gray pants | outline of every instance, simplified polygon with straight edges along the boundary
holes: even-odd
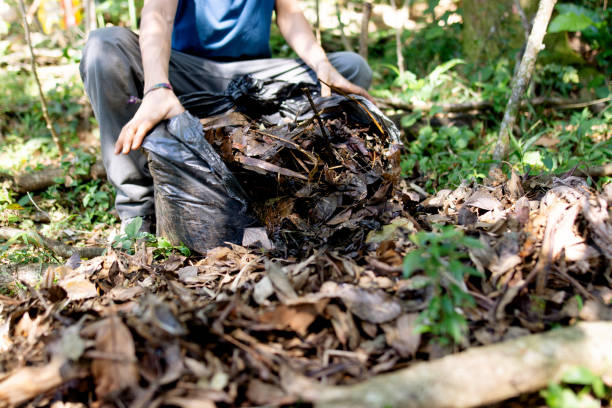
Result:
[[[114,146],[122,128],[134,115],[139,105],[127,104],[130,96],[142,97],[144,78],[138,36],[130,30],[120,27],[111,27],[97,30],[91,33],[83,52],[80,73],[100,128],[101,148],[108,179],[116,188],[116,208],[121,219],[154,214],[154,204],[152,180],[148,172],[146,158],[141,149],[127,154],[114,155]],[[250,74],[257,78],[316,83],[316,74],[300,59],[266,59],[232,62],[216,62],[172,50],[169,67],[169,79],[177,96],[203,90],[222,93],[233,76]],[[357,54],[349,52],[336,52],[328,56],[331,63],[342,75],[355,84],[368,89],[373,74],[366,61]]]

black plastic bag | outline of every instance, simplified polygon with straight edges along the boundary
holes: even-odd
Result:
[[[150,171],[154,181],[157,234],[165,237],[175,244],[182,243],[196,252],[205,253],[208,249],[229,242],[240,243],[246,228],[258,223],[249,213],[249,201],[245,192],[217,153],[204,137],[202,126],[196,117],[207,117],[217,115],[234,108],[259,123],[277,124],[283,119],[295,122],[306,120],[314,115],[303,88],[310,92],[322,117],[345,115],[357,123],[369,124],[375,121],[381,134],[385,135],[391,144],[399,144],[399,132],[393,123],[365,98],[334,95],[328,98],[321,98],[317,87],[312,84],[283,82],[274,80],[262,81],[247,75],[233,79],[223,94],[217,95],[206,92],[198,92],[180,97],[181,102],[188,111],[158,125],[146,138],[143,145],[148,154]]]
[[[215,94],[203,91],[182,95],[179,99],[184,108],[193,115],[200,118],[221,114],[233,108],[245,114],[252,119],[262,119],[269,124],[280,118],[279,114],[283,116],[295,115],[300,112],[308,109],[308,103],[302,90],[306,88],[313,93],[318,93],[318,88],[314,84],[302,83],[293,83],[275,80],[261,80],[248,75],[243,75],[235,78],[229,83],[223,94]]]
[[[239,183],[204,137],[202,127],[198,119],[186,112],[161,123],[144,139],[143,148],[147,151],[150,172],[154,180],[155,206],[157,225],[157,234],[166,238],[175,245],[182,243],[196,252],[205,253],[208,249],[229,242],[240,242],[245,228],[253,225],[257,222],[247,214],[248,201]]]

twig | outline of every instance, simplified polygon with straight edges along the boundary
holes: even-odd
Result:
[[[612,176],[612,163],[607,163],[600,166],[589,167],[585,169],[576,168],[576,171],[580,172],[587,176],[594,177],[605,177]]]
[[[368,46],[369,22],[371,15],[372,7],[372,3],[366,1],[363,5],[361,28],[360,38],[359,45],[359,53],[366,61],[368,56]]]
[[[513,81],[512,94],[508,102],[500,128],[497,142],[494,152],[494,159],[499,162],[505,158],[509,150],[510,133],[515,123],[521,100],[530,81],[537,57],[541,47],[556,0],[540,0],[539,6],[527,44],[518,72]]]
[[[579,109],[593,105],[594,105],[607,102],[612,100],[612,95],[607,97],[590,101],[588,101],[573,103],[562,104],[558,106],[560,110],[561,109]]]
[[[428,102],[423,102],[407,103],[395,98],[375,98],[377,104],[386,108],[408,111],[420,110],[424,112],[429,112],[434,106],[441,109],[443,113],[458,113],[467,112],[475,110],[485,110],[492,109],[495,104],[491,101],[487,100],[457,103],[453,104],[439,104]],[[574,102],[569,99],[550,97],[538,97],[528,100],[521,101],[521,107],[528,106],[547,106],[554,107],[558,109],[579,109],[590,106],[607,102],[612,100],[612,96],[608,97],[589,101]]]
[[[522,23],[524,30],[525,37],[525,41],[528,41],[529,37],[529,33],[531,32],[531,28],[532,28],[520,3],[520,0],[514,0],[514,4],[516,8]]]
[[[43,210],[36,204],[31,195],[30,192],[27,192],[27,195],[30,201],[39,212],[43,214],[48,218],[50,219],[51,218],[49,214],[45,211]]]
[[[329,141],[330,137],[324,125],[316,107],[313,100],[309,90],[307,90],[309,89],[305,87],[301,89],[306,95],[307,97],[314,114],[317,121],[320,127],[323,136]]]
[[[47,127],[49,130],[60,155],[64,155],[64,150],[59,138],[59,137],[54,128],[49,115],[46,99],[38,76],[36,65],[35,56],[30,35],[29,26],[25,6],[23,0],[19,0],[20,9],[22,16],[26,38],[27,43],[31,54],[31,67],[34,78],[38,88],[42,107],[42,111]]]

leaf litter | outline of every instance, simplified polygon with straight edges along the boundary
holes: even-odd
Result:
[[[249,189],[262,227],[249,231],[242,245],[230,244],[208,250],[203,256],[176,256],[156,261],[143,246],[133,255],[113,251],[96,258],[48,269],[38,290],[31,286],[16,298],[0,298],[0,403],[5,405],[56,406],[212,407],[219,406],[292,405],[309,393],[307,379],[329,385],[350,384],[421,361],[434,359],[461,349],[498,342],[578,320],[610,319],[612,242],[609,186],[599,193],[578,177],[522,177],[513,171],[509,180],[485,186],[467,182],[429,197],[398,176],[399,147],[384,141],[374,127],[354,126],[341,112],[322,121],[332,137],[328,139],[314,120],[293,128],[285,124],[263,130],[236,113],[204,125],[207,137]],[[466,277],[461,286],[477,300],[463,311],[469,333],[464,342],[454,346],[438,342],[421,329],[419,313],[428,308],[436,294],[424,272],[402,277],[403,257],[416,248],[412,238],[416,232],[437,230],[444,224],[456,226],[483,245],[467,249],[470,264],[484,275]]]

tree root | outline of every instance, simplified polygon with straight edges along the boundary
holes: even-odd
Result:
[[[283,378],[283,385],[287,391],[319,407],[381,407],[386,406],[410,408],[417,407],[473,407],[497,402],[526,393],[534,392],[547,386],[550,381],[559,380],[570,367],[578,366],[585,367],[595,374],[604,376],[605,380],[612,376],[612,322],[590,322],[541,334],[531,335],[498,344],[474,348],[430,362],[416,364],[408,368],[374,377],[359,384],[348,386],[321,386],[305,378],[289,374]]]
[[[82,258],[93,258],[102,255],[104,248],[100,247],[75,247],[61,243],[61,242],[44,236],[33,230],[29,230],[25,231],[20,229],[4,227],[0,229],[0,239],[8,240],[15,239],[20,236],[37,245],[48,249],[52,251],[57,255],[64,258],[68,258],[76,252]]]

